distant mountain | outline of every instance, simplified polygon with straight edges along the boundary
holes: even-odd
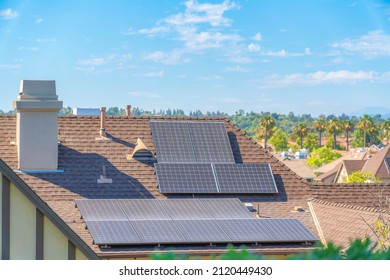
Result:
[[[381,118],[390,118],[390,109],[383,107],[367,107],[357,110],[354,111],[348,114],[350,116],[355,116],[359,117],[366,114],[372,116],[379,114],[383,117]]]

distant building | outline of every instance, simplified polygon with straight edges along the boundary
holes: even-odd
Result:
[[[73,115],[80,116],[99,116],[100,114],[100,109],[98,108],[73,108],[73,112],[72,110]]]

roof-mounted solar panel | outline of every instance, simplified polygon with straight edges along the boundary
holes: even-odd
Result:
[[[186,243],[187,241],[181,233],[180,231],[172,220],[134,220],[129,221],[137,233],[141,241],[140,243],[147,244],[173,244]]]
[[[126,216],[130,220],[167,220],[171,219],[169,215],[161,204],[160,200],[154,199],[120,199],[117,200],[118,204],[122,209]]]
[[[201,199],[199,200],[207,209],[214,219],[253,219],[255,218],[248,210],[242,202],[237,198],[222,198],[218,199]]]
[[[266,193],[270,194],[278,192],[271,168],[269,164],[261,163],[235,164],[225,164],[215,163],[214,168],[220,193]]]
[[[216,193],[218,192],[211,164],[187,163],[154,163],[155,167],[160,193]]]
[[[105,221],[86,221],[86,225],[92,236],[95,244],[100,245],[114,245],[135,244],[139,244],[141,241],[129,221],[116,221],[109,220]]]
[[[267,231],[274,237],[276,241],[281,242],[314,242],[318,240],[318,239],[314,234],[309,231],[307,227],[302,224],[298,219],[287,219],[268,218],[266,219],[259,219],[257,220],[260,224],[264,226]]]
[[[151,129],[157,156],[158,162],[196,162],[193,148],[188,129],[187,122],[181,121],[150,121],[150,125]]]
[[[80,211],[84,220],[87,221],[104,221],[108,220],[113,221],[119,221],[128,220],[125,214],[118,204],[117,200],[109,199],[99,199],[89,200],[85,199],[83,200],[76,200],[76,204]]]
[[[231,241],[227,233],[226,234],[215,220],[174,220],[174,222],[185,238],[188,243],[230,243]]]
[[[193,144],[195,156],[197,162],[214,163],[235,163],[235,161],[231,147],[226,130],[224,122],[188,122],[188,126],[190,134],[191,139]]]
[[[166,200],[160,200],[161,204],[169,215],[171,219],[176,220],[185,219],[189,220],[206,219],[214,219],[212,215],[208,209],[201,203],[201,200],[187,199],[168,199]]]

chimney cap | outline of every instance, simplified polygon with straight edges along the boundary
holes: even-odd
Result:
[[[53,100],[57,101],[58,97],[56,94],[56,85],[55,80],[20,80],[20,93],[18,98],[21,100],[35,100],[39,101],[46,100]]]

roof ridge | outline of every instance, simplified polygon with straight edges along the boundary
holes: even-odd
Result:
[[[368,212],[381,212],[381,210],[377,207],[370,207],[355,205],[337,202],[332,202],[324,200],[318,199],[309,199],[308,202],[312,202],[320,204],[329,206],[356,210]],[[383,210],[382,210],[383,212],[385,211]]]

